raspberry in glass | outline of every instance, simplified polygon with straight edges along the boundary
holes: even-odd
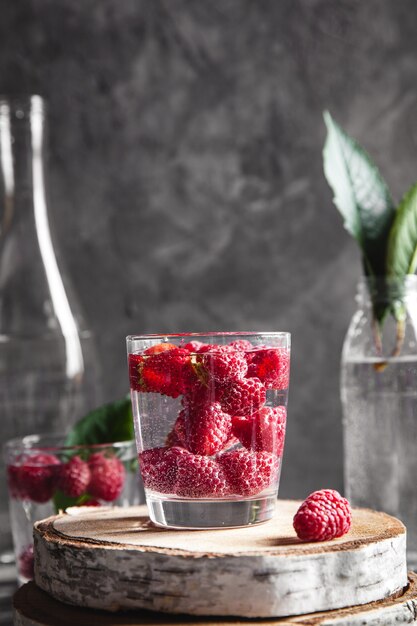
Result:
[[[34,549],[33,544],[29,544],[19,553],[17,561],[17,566],[19,574],[24,578],[30,580],[34,579]]]
[[[139,459],[140,469],[143,481],[145,487],[161,493],[173,493],[177,474],[177,466],[178,458],[182,456],[190,453],[183,448],[178,446],[170,447],[163,447],[148,449],[139,454]]]
[[[108,502],[112,502],[119,497],[123,489],[125,478],[125,469],[123,463],[115,456],[108,457],[100,452],[92,454],[89,458],[88,463],[91,474],[91,478],[88,487],[88,492],[93,498],[97,498]]]
[[[266,388],[279,390],[288,388],[289,384],[290,362],[290,354],[288,350],[284,348],[274,348],[265,347],[256,349],[252,354],[248,368],[247,377],[257,377],[264,383]]]
[[[244,353],[230,346],[223,346],[211,345],[206,351],[201,351],[195,355],[195,367],[200,370],[199,378],[206,381],[213,380],[220,383],[225,381],[239,379],[246,375],[248,368]]]
[[[129,370],[130,384],[132,389],[137,391],[159,393],[175,398],[184,393],[184,385],[183,380],[185,367],[190,361],[190,355],[189,351],[170,344],[158,344],[140,354],[133,354],[129,355]],[[157,350],[157,346],[164,346],[164,349]]]
[[[277,478],[279,469],[279,461],[276,455],[268,452],[262,452],[249,451],[245,449],[238,449],[218,455],[218,461],[224,471],[230,485],[232,492],[237,495],[247,496],[256,495],[263,491],[274,484]]]
[[[56,487],[66,495],[70,497],[79,497],[86,491],[91,479],[91,474],[89,466],[87,462],[83,460],[78,456],[74,456],[67,462],[61,465],[57,473]]]
[[[232,422],[232,432],[246,448],[257,451],[262,451],[271,452],[279,456],[282,455],[284,446],[286,423],[286,410],[284,406],[274,407],[263,407],[257,412],[250,416],[234,416]]]
[[[218,452],[224,448],[231,435],[232,425],[232,421],[231,416],[223,411],[219,402],[213,402],[208,404],[187,404],[180,414],[184,425],[185,447],[195,454],[210,456]]]
[[[245,416],[250,415],[260,409],[265,404],[266,396],[266,390],[264,384],[257,378],[241,378],[243,379],[234,380],[224,384],[219,390],[219,400],[224,411],[234,416],[238,415]]]
[[[228,493],[229,487],[224,471],[217,461],[206,456],[190,454],[179,457],[177,465],[177,472],[176,481],[174,489],[177,496],[188,498],[204,498],[225,496]]]
[[[38,503],[44,503],[49,501],[53,495],[56,486],[57,466],[61,465],[57,457],[51,454],[41,453],[37,453],[27,458],[18,470],[17,479],[22,493],[24,493],[26,498]]]

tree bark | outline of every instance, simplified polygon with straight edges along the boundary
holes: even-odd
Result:
[[[213,618],[170,615],[139,611],[115,614],[65,605],[49,596],[33,583],[28,583],[18,590],[13,600],[15,626],[75,626],[131,626],[172,626],[176,625],[193,626],[265,626],[265,621],[256,619],[244,623],[238,618],[220,618],[213,622]],[[399,626],[406,624],[417,623],[417,576],[413,573],[409,573],[409,587],[397,597],[366,605],[323,613],[312,614],[296,617],[280,618],[267,622],[268,626]]]
[[[351,531],[342,538],[320,543],[301,543],[292,527],[292,518],[300,503],[291,501],[279,501],[275,518],[266,524],[231,530],[201,531],[183,531],[165,530],[151,526],[145,508],[78,510],[76,515],[67,514],[50,518],[35,525],[35,574],[37,585],[59,600],[75,605],[114,611],[121,609],[139,609],[196,615],[231,615],[245,617],[276,617],[303,614],[365,604],[391,596],[401,591],[407,583],[405,543],[405,528],[398,520],[383,513],[362,509],[354,509]]]

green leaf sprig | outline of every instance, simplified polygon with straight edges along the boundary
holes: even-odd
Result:
[[[131,400],[129,395],[125,398],[99,407],[90,412],[79,420],[68,434],[65,440],[64,446],[94,445],[112,443],[122,441],[129,441],[134,439],[134,431]],[[89,494],[84,494],[77,498],[70,497],[57,490],[53,498],[55,511],[64,510],[70,506],[80,506],[90,499]],[[69,457],[73,454],[69,453]]]
[[[398,283],[405,279],[406,275],[415,273],[417,268],[417,183],[413,185],[396,207],[386,183],[369,155],[355,140],[348,136],[326,110],[323,117],[327,128],[327,136],[323,151],[324,174],[334,194],[334,202],[343,218],[345,228],[356,240],[361,251],[364,274],[374,286],[383,284],[386,298],[382,303],[375,295],[375,290],[370,290],[373,308],[375,345],[378,353],[382,353],[382,345],[380,333],[384,321],[388,314],[392,314],[396,320],[397,328],[396,344],[392,355],[399,355],[404,338],[405,314],[403,303],[390,293],[389,285],[395,279]]]

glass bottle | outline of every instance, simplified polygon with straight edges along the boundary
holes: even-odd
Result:
[[[32,433],[49,433],[66,431],[74,421],[96,405],[99,400],[97,366],[92,337],[83,320],[75,297],[67,278],[60,272],[49,223],[45,170],[45,105],[41,96],[34,95],[24,98],[0,97],[0,401],[2,441]],[[3,464],[0,469],[0,564],[13,558],[7,506],[5,471]]]
[[[357,298],[358,307],[351,321],[343,347],[341,370],[341,391],[343,414],[346,495],[354,506],[363,506],[385,511],[401,519],[408,529],[408,561],[413,570],[417,565],[417,276],[409,274],[404,280],[375,279],[371,281],[363,279],[359,286]],[[375,316],[382,320],[379,324],[375,321]]]

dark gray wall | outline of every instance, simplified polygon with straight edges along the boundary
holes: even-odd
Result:
[[[118,397],[127,390],[124,336],[129,333],[216,330],[290,330],[293,334],[293,358],[288,439],[281,494],[299,497],[318,487],[342,487],[342,452],[338,373],[341,345],[354,305],[354,292],[360,269],[358,253],[343,229],[322,174],[321,151],[324,138],[322,110],[328,108],[342,125],[370,149],[398,197],[416,178],[417,106],[417,7],[414,0],[173,0],[0,0],[0,92],[41,92],[50,103],[50,195],[61,248],[92,328],[97,332],[107,400]]]

